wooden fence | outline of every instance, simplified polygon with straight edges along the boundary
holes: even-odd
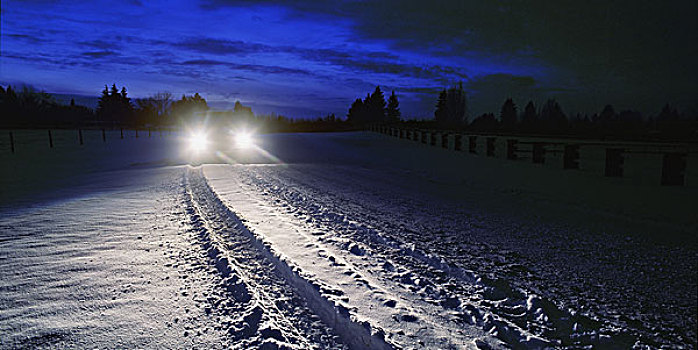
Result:
[[[511,161],[528,162],[544,167],[585,172],[607,177],[624,178],[631,182],[649,185],[682,186],[698,187],[698,144],[681,143],[604,141],[565,138],[487,134],[475,134],[434,130],[412,129],[382,125],[370,125],[369,130],[408,141],[454,151],[480,156],[504,159]]]

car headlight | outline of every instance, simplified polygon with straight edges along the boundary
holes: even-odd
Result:
[[[195,152],[199,152],[203,151],[207,148],[208,142],[206,134],[204,132],[198,131],[199,132],[194,132],[190,134],[188,139],[189,149]]]
[[[250,148],[254,147],[255,143],[255,141],[252,133],[248,131],[239,131],[234,134],[234,137],[235,145],[240,148]]]

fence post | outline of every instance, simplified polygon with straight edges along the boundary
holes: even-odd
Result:
[[[151,136],[151,128],[148,128],[148,138],[152,137]]]
[[[106,142],[106,138],[105,129],[102,129],[102,136],[103,142]]]
[[[82,131],[80,128],[78,131],[79,137],[79,141],[80,145],[83,145],[83,138]]]
[[[10,130],[9,134],[11,149],[11,153],[15,153],[14,140],[13,136],[13,132],[11,131]]]
[[[53,148],[53,142],[51,130],[49,128],[48,133],[49,144],[50,148]]]
[[[579,151],[581,146],[577,145],[568,144],[564,146],[563,161],[563,169],[580,169],[579,162],[580,155]]]
[[[605,176],[610,177],[623,177],[623,169],[624,157],[623,153],[625,150],[621,148],[606,148],[605,169]]]
[[[123,132],[123,128],[120,128],[120,138],[123,139],[124,137]]]
[[[136,127],[135,132],[135,137],[138,138],[139,137],[138,134],[138,130]]]
[[[487,137],[486,140],[486,156],[491,157],[495,157],[496,141],[496,137]]]
[[[678,186],[683,186],[684,184],[685,172],[687,163],[686,159],[688,154],[684,153],[665,153],[663,156],[662,172],[661,185]]]
[[[517,146],[518,140],[514,139],[507,139],[507,151],[506,149],[507,154],[507,156],[506,154],[508,160],[516,160],[517,158]]]

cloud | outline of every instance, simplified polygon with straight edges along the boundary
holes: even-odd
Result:
[[[33,44],[38,44],[42,42],[43,41],[40,36],[36,35],[24,34],[6,34],[4,35],[10,38],[19,40],[27,42]]]
[[[121,44],[117,42],[111,41],[107,41],[99,39],[83,41],[79,42],[79,44],[85,47],[93,49],[106,50],[116,50],[121,49]]]
[[[206,38],[194,38],[179,42],[172,43],[172,46],[200,53],[220,55],[241,54],[248,54],[264,52],[273,50],[271,46],[259,44],[249,43],[243,41]]]
[[[537,83],[550,89],[565,89],[570,85],[589,93],[603,89],[608,102],[634,100],[638,103],[645,103],[648,96],[647,86],[654,86],[656,91],[670,91],[670,96],[681,96],[682,100],[695,99],[698,88],[698,22],[694,19],[698,11],[698,2],[675,0],[659,2],[649,0],[591,1],[564,0],[556,1],[495,1],[455,0],[433,1],[411,0],[373,2],[348,0],[336,2],[302,0],[290,2],[272,1],[238,1],[212,0],[204,3],[204,8],[217,9],[263,3],[270,6],[280,6],[288,9],[287,19],[303,18],[321,21],[349,21],[354,32],[351,41],[359,43],[380,41],[392,48],[434,57],[470,57],[518,69],[500,72],[540,77],[540,69],[546,69],[551,73]],[[348,58],[343,64],[365,70],[397,72],[400,68],[375,62],[359,63]],[[489,73],[474,65],[460,68],[478,75]],[[410,74],[419,76],[420,70],[405,69]],[[655,105],[663,103],[656,97]]]
[[[112,56],[117,56],[118,54],[119,53],[109,50],[103,50],[99,51],[94,51],[82,52],[81,55],[84,56],[95,58],[102,58]]]
[[[440,81],[450,81],[467,79],[467,74],[460,72],[458,68],[437,65],[423,66],[399,62],[399,57],[393,53],[380,51],[370,51],[325,49],[309,48],[284,45],[270,45],[234,40],[227,40],[202,37],[200,38],[193,38],[171,44],[172,46],[203,54],[210,54],[227,57],[231,55],[246,56],[263,53],[287,54],[296,56],[307,61],[336,66],[351,73],[391,74],[409,78],[436,79]],[[187,62],[188,64],[197,63],[201,65],[235,65],[221,60],[200,59]]]
[[[314,74],[309,71],[301,69],[276,66],[249,64],[241,64],[230,62],[207,59],[195,59],[181,62],[182,65],[203,67],[218,66],[223,66],[235,70],[241,70],[255,73],[268,74],[289,75],[287,74],[298,75],[311,76]]]

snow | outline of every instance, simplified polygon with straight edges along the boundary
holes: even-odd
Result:
[[[204,166],[186,166],[178,134],[148,137],[110,135],[106,143],[93,134],[82,148],[67,141],[50,150],[41,143],[43,134],[25,132],[16,154],[0,153],[5,169],[0,176],[2,204],[0,208],[0,347],[103,348],[371,348],[519,348],[642,347],[695,348],[696,341],[698,222],[694,214],[698,199],[695,189],[637,185],[523,163],[474,156],[371,133],[262,135],[252,147],[228,150],[203,160]]]
[[[197,347],[220,348],[225,334],[208,325],[214,317],[206,315],[200,302],[195,300],[215,289],[215,282],[201,264],[195,263],[185,253],[191,251],[190,244],[181,232],[184,228],[177,218],[182,215],[182,208],[174,195],[181,180],[181,170],[176,167],[144,171],[107,173],[99,176],[90,188],[82,188],[83,196],[15,213],[4,212],[0,221],[0,252],[3,262],[0,266],[0,332],[3,348],[153,348]],[[102,190],[103,185],[123,182],[123,174],[135,177],[133,182],[117,190]],[[187,279],[188,270],[201,269],[197,283]]]

